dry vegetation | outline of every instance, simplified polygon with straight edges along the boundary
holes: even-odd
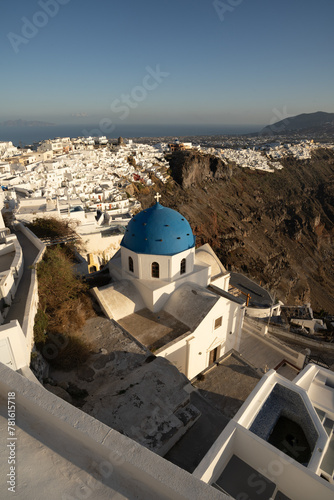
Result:
[[[78,239],[78,236],[75,230],[76,226],[76,222],[71,220],[60,219],[53,217],[48,218],[44,217],[40,218],[36,218],[26,226],[40,238],[48,238],[53,239],[62,237],[69,238]]]
[[[95,314],[90,299],[87,294],[88,285],[75,274],[73,266],[74,248],[70,245],[58,245],[47,248],[42,261],[38,264],[37,273],[38,277],[39,307],[35,318],[34,333],[36,346],[53,366],[64,369],[68,369],[78,366],[86,360],[90,353],[92,347],[81,339],[81,330],[87,319]],[[73,227],[66,222],[55,219],[35,219],[29,228],[41,237],[56,237],[60,234],[73,236]]]

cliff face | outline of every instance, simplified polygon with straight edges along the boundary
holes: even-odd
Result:
[[[170,166],[173,179],[183,188],[187,189],[193,186],[199,186],[203,184],[203,182],[211,180],[229,180],[232,175],[232,169],[229,165],[218,158],[210,155],[206,155],[193,151],[179,151],[172,154],[170,161]]]
[[[334,315],[334,253],[333,249],[334,227],[334,151],[319,149],[314,152],[311,160],[300,161],[290,157],[282,161],[284,168],[274,173],[266,173],[244,169],[216,161],[211,156],[204,157],[195,152],[174,152],[170,162],[173,181],[165,185],[156,185],[150,193],[139,197],[144,208],[154,203],[154,190],[159,190],[162,195],[162,203],[181,212],[189,221],[197,238],[197,246],[207,242],[214,248],[224,264],[234,270],[239,270],[276,292],[276,297],[289,304],[299,304],[310,302],[315,310],[325,309]]]

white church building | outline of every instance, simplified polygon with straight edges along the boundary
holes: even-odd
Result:
[[[245,300],[234,296],[228,292],[230,276],[208,243],[195,250],[195,238],[188,222],[179,212],[166,207],[159,203],[159,194],[157,203],[134,216],[129,223],[121,244],[121,249],[109,262],[109,270],[112,280],[111,284],[93,290],[106,315],[120,323],[125,329],[157,355],[165,357],[190,379],[197,375],[231,349],[238,349],[245,308]],[[151,330],[153,335],[145,335],[145,330]]]
[[[265,374],[237,413],[229,422],[191,474],[49,391],[40,384],[29,368],[33,322],[37,306],[36,270],[33,264],[22,327],[16,319],[0,327],[0,432],[6,442],[0,460],[0,469],[3,477],[1,498],[9,498],[43,500],[73,499],[154,500],[226,500],[230,499],[277,500],[332,500],[334,495],[334,372],[315,365],[307,365],[292,382],[272,370]],[[182,365],[185,373],[190,377],[212,361],[213,353],[218,356],[238,345],[244,310],[244,302],[228,293],[229,275],[208,245],[195,249],[195,242],[188,223],[180,214],[158,204],[140,213],[130,223],[119,253],[109,263],[112,284],[94,291],[104,310],[122,323],[136,324],[137,338],[149,329],[165,332],[170,324],[179,335],[162,346],[156,353]],[[20,229],[39,250],[35,265],[41,257],[46,246],[20,224]],[[0,255],[3,267],[12,263],[19,254],[17,248],[10,247],[10,252],[3,251]],[[139,246],[142,240],[163,246]],[[22,268],[22,257],[17,263],[19,275]],[[187,392],[198,391],[188,383]],[[8,237],[6,229],[1,227],[4,238]],[[166,404],[165,415],[170,415],[170,408]],[[12,245],[12,240],[7,240],[3,246]]]

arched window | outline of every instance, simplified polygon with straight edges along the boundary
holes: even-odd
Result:
[[[186,260],[184,257],[181,261],[180,266],[180,274],[185,274],[186,272]]]
[[[152,264],[151,273],[152,277],[155,278],[159,278],[159,264],[157,262],[153,262]]]
[[[130,272],[134,272],[134,269],[133,260],[131,256],[129,256],[128,261],[129,266],[129,270]]]

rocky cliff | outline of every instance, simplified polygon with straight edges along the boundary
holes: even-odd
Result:
[[[212,180],[220,180],[229,181],[232,175],[232,167],[218,158],[210,155],[202,154],[196,151],[179,151],[172,154],[169,160],[171,170],[171,174],[173,178],[182,188],[187,189],[193,186],[201,186],[204,182]]]
[[[226,266],[233,270],[239,270],[275,292],[276,297],[289,304],[299,304],[310,302],[315,310],[323,309],[334,314],[334,270],[333,249],[334,227],[334,150],[317,149],[313,154],[312,159],[303,161],[287,158],[281,162],[285,168],[274,173],[265,173],[241,168],[193,151],[173,153],[170,159],[172,181],[164,185],[157,183],[149,193],[145,190],[138,196],[144,208],[154,203],[154,194],[158,189],[163,196],[161,202],[165,205],[180,211],[189,221],[197,238],[197,246],[209,242]]]

